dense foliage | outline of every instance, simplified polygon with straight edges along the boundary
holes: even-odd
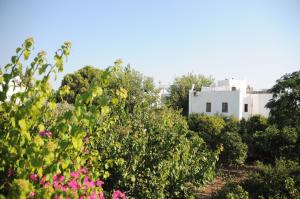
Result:
[[[123,88],[140,82],[133,82],[126,84],[126,78],[119,75],[125,72],[117,61],[114,66],[101,71],[100,78],[96,81],[86,84],[85,89],[71,95],[74,103],[70,105],[66,102],[71,91],[69,85],[63,85],[58,92],[62,104],[56,104],[57,95],[50,90],[49,80],[52,74],[62,71],[64,58],[69,54],[70,43],[66,42],[54,55],[54,64],[47,63],[45,53],[41,51],[24,70],[21,58],[28,59],[33,47],[33,39],[28,39],[17,51],[17,55],[12,57],[12,63],[8,64],[5,71],[1,76],[0,131],[0,164],[1,180],[0,195],[9,198],[34,198],[67,197],[76,198],[80,197],[101,198],[105,195],[115,198],[125,198],[124,194],[120,190],[124,191],[127,197],[138,198],[181,198],[191,196],[185,184],[201,185],[213,179],[220,147],[213,151],[207,149],[206,144],[201,137],[190,131],[184,118],[177,112],[171,109],[155,110],[150,102],[147,107],[142,101],[141,105],[128,107],[128,91]],[[7,98],[9,85],[17,78],[21,78],[18,86],[22,87],[22,92],[14,93],[11,98]],[[138,89],[142,85],[136,85]],[[136,94],[132,94],[132,100]]]
[[[62,83],[59,89],[60,92],[66,86],[70,87],[68,94],[61,96],[58,91],[58,100],[67,102],[73,104],[75,101],[76,96],[82,94],[87,91],[88,88],[94,84],[102,86],[103,84],[110,89],[115,89],[121,87],[127,91],[127,96],[125,106],[125,108],[128,113],[132,113],[137,107],[143,108],[147,108],[156,107],[159,90],[155,88],[155,86],[152,78],[143,75],[129,66],[123,67],[122,64],[122,60],[115,60],[114,67],[119,69],[115,71],[114,77],[113,75],[108,82],[104,82],[101,80],[105,74],[105,70],[99,69],[95,67],[91,66],[86,66],[71,74],[66,75],[63,79]]]
[[[167,100],[167,102],[172,108],[177,109],[182,109],[182,111],[183,115],[187,116],[188,114],[189,91],[192,87],[193,83],[195,85],[194,89],[200,91],[203,85],[204,86],[208,86],[212,84],[214,80],[210,77],[206,77],[202,75],[197,75],[190,73],[189,74],[181,76],[176,78],[169,88],[169,91],[170,95]]]
[[[300,167],[298,163],[292,161],[288,161],[280,159],[275,161],[275,166],[269,165],[265,165],[260,163],[258,166],[258,171],[250,174],[249,178],[244,181],[242,185],[246,191],[250,194],[251,198],[257,198],[262,195],[265,198],[300,198]]]
[[[224,150],[221,154],[220,159],[220,163],[232,164],[241,165],[243,164],[247,156],[247,145],[242,142],[242,138],[238,132],[239,128],[239,122],[235,118],[231,117],[211,116],[203,114],[191,114],[188,119],[189,128],[194,131],[198,133],[206,142],[209,146],[213,149],[221,145],[222,145]]]
[[[269,90],[273,93],[273,97],[270,101],[266,106],[270,109],[270,119],[272,123],[276,123],[279,127],[288,126],[296,128],[300,133],[300,71],[297,71],[290,74],[286,74],[276,81],[276,84]]]
[[[247,179],[240,183],[240,185],[232,184],[232,183],[227,185],[219,192],[215,198],[262,198],[272,198],[276,199],[289,198],[297,199],[300,198],[300,165],[296,162],[280,159],[275,161],[275,165],[265,165],[261,163],[258,163],[257,170],[250,173]]]

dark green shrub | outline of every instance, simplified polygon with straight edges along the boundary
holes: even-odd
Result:
[[[188,121],[189,129],[198,133],[205,141],[208,145],[209,147],[214,149],[219,145],[221,144],[219,138],[220,140],[220,134],[225,125],[224,121],[221,117],[217,116],[211,116],[204,114],[192,114],[188,117]]]
[[[225,185],[218,193],[211,198],[215,199],[249,199],[249,194],[248,192],[244,190],[242,186],[231,183],[226,185]]]
[[[247,156],[247,145],[243,143],[241,137],[239,133],[237,133],[239,129],[239,121],[233,117],[217,116],[211,116],[203,114],[191,114],[188,119],[189,128],[197,133],[203,138],[210,148],[214,149],[218,146],[223,145],[224,150],[221,154],[220,159],[220,163],[232,164],[241,165],[243,164]]]
[[[264,165],[260,162],[258,165],[259,170],[256,172],[252,172],[249,176],[249,178],[244,181],[242,185],[245,190],[249,192],[251,198],[257,198],[261,197],[268,198],[300,198],[300,165],[296,162],[281,159],[275,161],[275,166],[269,165]]]
[[[222,116],[223,119],[225,123],[225,126],[223,127],[222,132],[239,132],[240,130],[240,121],[236,118],[233,116]]]
[[[235,132],[224,132],[226,133],[222,133],[220,137],[220,142],[223,144],[224,150],[221,154],[220,157],[220,161],[223,163],[238,165],[242,165],[247,157],[247,149],[248,149],[247,145],[243,143],[241,137],[239,133]]]
[[[255,157],[260,160],[267,161],[274,161],[276,157],[277,158],[282,157],[292,158],[296,156],[297,155],[295,150],[296,146],[297,138],[297,133],[295,128],[285,127],[281,130],[272,125],[268,127],[265,131],[257,131],[253,136],[253,145],[254,147]]]

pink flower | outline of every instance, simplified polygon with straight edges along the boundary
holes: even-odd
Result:
[[[113,195],[113,199],[126,199],[125,193],[122,192],[118,190],[114,191]]]
[[[90,199],[97,199],[97,197],[96,192],[94,192],[90,195]]]
[[[43,186],[45,188],[49,187],[50,185],[50,183],[49,182],[45,182]]]
[[[53,198],[55,199],[59,199],[62,198],[58,195],[57,195]]]
[[[103,192],[102,192],[100,193],[99,194],[99,199],[105,199]]]
[[[95,183],[92,179],[89,183],[89,186],[92,187],[90,188],[95,187]]]
[[[87,169],[84,167],[83,166],[80,170],[81,173],[83,174],[87,174]]]
[[[83,182],[84,185],[88,185],[89,183],[89,181],[88,176],[85,176]]]
[[[52,136],[52,132],[48,131],[40,131],[39,134],[40,136],[45,137],[51,138]]]
[[[53,181],[62,182],[63,182],[64,178],[65,177],[59,174],[53,176]]]
[[[96,184],[98,187],[103,187],[101,186],[105,183],[103,181],[99,180],[98,181],[97,179]]]
[[[78,172],[71,172],[70,175],[71,177],[76,178],[80,177],[80,173]]]
[[[78,183],[74,180],[73,180],[69,182],[68,181],[68,185],[71,189],[75,190],[79,189],[79,187]]]
[[[36,174],[30,174],[29,179],[33,181],[33,182],[37,182],[38,180],[38,175]]]
[[[34,192],[30,192],[28,196],[28,198],[35,198],[36,197],[36,193]]]

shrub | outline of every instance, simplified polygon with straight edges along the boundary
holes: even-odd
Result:
[[[277,158],[281,157],[285,157],[289,158],[297,156],[297,154],[295,154],[295,145],[297,141],[297,133],[295,128],[285,127],[281,130],[272,125],[268,127],[265,131],[257,131],[253,136],[253,142],[254,149],[256,156],[257,159],[265,161],[274,161],[276,157]]]
[[[220,159],[220,163],[232,164],[241,165],[243,164],[247,156],[247,145],[243,143],[240,134],[236,131],[239,130],[239,121],[233,117],[219,116],[211,116],[203,114],[191,114],[188,119],[189,128],[194,131],[198,132],[199,135],[203,138],[210,148],[214,149],[218,146],[223,145],[224,150],[221,154]]]
[[[209,151],[203,139],[189,131],[185,120],[179,113],[169,109],[155,110],[141,106],[134,108],[130,114],[124,110],[126,103],[127,91],[119,85],[111,88],[108,81],[118,79],[118,66],[110,67],[101,72],[101,86],[91,83],[85,92],[75,96],[74,104],[60,107],[55,102],[56,98],[50,87],[49,80],[52,74],[62,71],[64,58],[69,54],[70,43],[65,43],[56,53],[54,57],[54,64],[47,64],[44,52],[40,52],[23,72],[21,57],[28,59],[34,41],[30,39],[25,41],[22,47],[17,49],[17,55],[12,57],[12,63],[7,64],[5,73],[0,76],[2,89],[0,93],[0,160],[1,181],[0,194],[10,198],[21,198],[32,197],[49,198],[69,194],[73,185],[80,184],[82,188],[76,190],[75,196],[97,193],[118,198],[124,197],[123,190],[130,198],[180,198],[187,197],[188,190],[185,184],[190,182],[196,185],[203,184],[213,179],[216,163],[220,150]],[[9,83],[14,81],[17,76],[21,78],[20,86],[25,89],[7,99]],[[73,181],[72,172],[79,170],[83,167],[87,168],[90,173]],[[70,92],[68,86],[64,86],[59,91],[62,98]],[[95,179],[101,179],[105,182],[102,187],[93,187]],[[36,179],[44,179],[52,186],[48,187],[41,186]],[[87,182],[92,186],[90,190],[83,189]],[[58,182],[56,175],[63,176]]]
[[[264,117],[260,115],[254,115],[247,120],[243,119],[240,122],[240,131],[239,131],[242,136],[242,138],[243,142],[247,144],[248,148],[248,151],[247,156],[249,160],[255,160],[258,158],[257,155],[256,147],[254,144],[254,139],[253,137],[257,130],[258,131],[263,131],[269,126],[267,118]]]
[[[225,185],[220,191],[211,198],[215,199],[249,199],[249,194],[248,192],[244,190],[242,186],[231,183],[226,185]]]
[[[223,163],[238,165],[243,165],[245,160],[247,157],[247,149],[248,149],[247,145],[243,143],[240,135],[236,132],[224,132],[226,133],[222,133],[220,137],[220,142],[223,144],[224,150],[221,154],[220,157],[220,161]]]
[[[217,116],[211,116],[204,114],[192,114],[188,117],[188,121],[189,129],[196,132],[203,138],[210,148],[214,149],[221,144],[220,141],[220,134],[225,125],[224,121],[221,117]]]
[[[275,161],[275,166],[269,165],[264,165],[260,162],[258,165],[259,170],[250,174],[249,178],[244,181],[242,185],[245,190],[249,192],[251,198],[257,198],[261,197],[266,198],[300,198],[300,165],[296,162],[281,159]]]

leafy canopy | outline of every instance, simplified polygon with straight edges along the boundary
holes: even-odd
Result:
[[[187,116],[188,114],[189,91],[192,87],[193,83],[195,86],[195,90],[201,90],[202,86],[210,86],[213,82],[213,78],[211,77],[206,77],[202,75],[198,75],[190,73],[189,74],[181,76],[182,77],[177,77],[169,88],[170,95],[167,100],[167,102],[172,108],[177,109],[182,109],[182,111],[183,115]]]

